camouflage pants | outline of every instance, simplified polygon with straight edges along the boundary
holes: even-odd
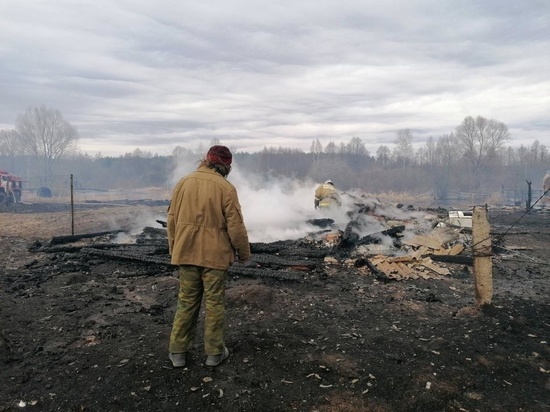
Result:
[[[188,265],[180,266],[180,284],[177,308],[174,319],[170,340],[169,350],[173,353],[180,353],[189,351],[195,338],[202,297],[204,293],[205,303],[204,344],[206,355],[216,355],[223,352],[224,342],[225,314],[225,283],[227,276],[227,271]]]

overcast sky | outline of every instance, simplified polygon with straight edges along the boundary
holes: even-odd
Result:
[[[398,1],[338,0],[293,1],[229,0],[221,1],[59,0],[1,0],[0,5],[0,129],[13,129],[16,117],[31,106],[43,105],[61,111],[65,119],[78,128],[82,152],[118,155],[138,148],[160,154],[170,153],[177,144],[191,149],[214,138],[235,149],[252,152],[267,146],[295,147],[307,151],[316,137],[324,146],[330,141],[347,142],[354,136],[360,137],[372,153],[382,144],[392,146],[398,129],[411,129],[417,146],[428,137],[451,133],[467,116],[481,116],[503,122],[509,127],[513,139],[509,145],[530,144],[536,140],[550,147],[550,1],[484,0],[475,1],[411,0]]]

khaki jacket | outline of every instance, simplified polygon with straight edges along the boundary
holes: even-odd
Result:
[[[243,219],[235,187],[216,171],[205,166],[201,166],[194,172],[180,180],[174,189],[170,205],[168,209],[167,230],[171,259],[171,263],[175,265],[193,265],[215,269],[226,270],[232,264],[237,253],[240,260],[248,260],[250,256],[250,249],[247,232]]]

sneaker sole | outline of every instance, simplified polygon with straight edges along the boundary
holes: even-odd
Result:
[[[229,352],[228,348],[224,347],[224,352],[223,352],[220,360],[215,363],[213,362],[209,362],[207,359],[206,364],[208,366],[213,366],[211,367],[217,366],[223,362],[223,361],[229,357]]]

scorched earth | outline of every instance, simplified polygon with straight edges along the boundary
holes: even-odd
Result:
[[[548,249],[550,230],[548,214],[534,213],[522,217],[522,211],[489,209],[493,235],[501,239],[493,257],[494,304],[479,309],[475,303],[467,232],[449,241],[464,243],[463,263],[433,263],[447,275],[409,265],[414,275],[384,277],[372,271],[366,263],[373,255],[368,246],[341,248],[327,243],[323,228],[314,236],[293,241],[252,244],[254,267],[232,267],[227,292],[227,345],[232,352],[228,360],[214,370],[205,366],[200,332],[186,369],[173,369],[167,358],[167,346],[176,300],[178,282],[176,269],[168,265],[164,229],[158,225],[127,236],[133,243],[120,243],[120,232],[55,244],[49,240],[67,231],[58,226],[63,207],[43,209],[32,205],[2,212],[0,248],[0,411],[350,411],[550,411],[550,315]],[[164,216],[166,205],[93,205],[80,207],[78,234],[131,228],[127,215],[154,214]],[[404,247],[397,232],[392,247]]]

